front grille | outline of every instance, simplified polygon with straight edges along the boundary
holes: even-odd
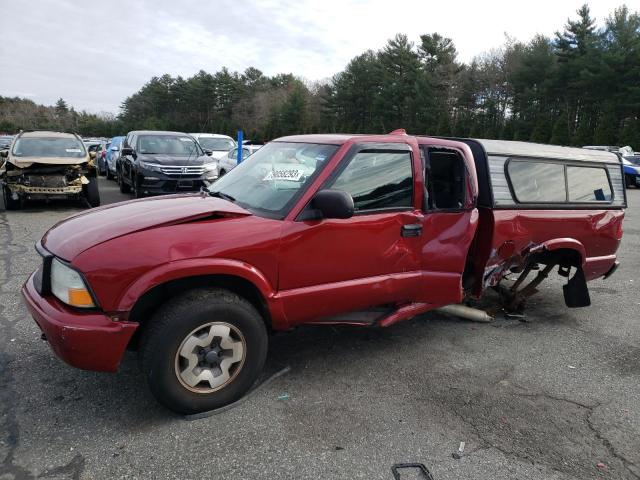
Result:
[[[67,180],[65,176],[59,175],[26,175],[25,178],[24,185],[32,187],[47,188],[63,188],[67,186]]]
[[[204,166],[161,166],[161,172],[166,175],[171,176],[200,176],[204,174],[205,170]]]

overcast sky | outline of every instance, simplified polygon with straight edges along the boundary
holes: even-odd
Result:
[[[416,42],[422,33],[438,32],[453,39],[463,61],[503,44],[505,33],[520,40],[528,40],[536,33],[551,35],[565,24],[567,17],[573,16],[584,0],[496,0],[472,1],[306,0],[214,0],[208,1],[174,0],[102,0],[98,1],[68,0],[0,0],[0,95],[28,97],[39,103],[52,104],[61,96],[78,110],[118,112],[120,103],[155,75],[169,74],[188,77],[200,70],[214,72],[224,66],[239,72],[252,65],[267,74],[293,73],[309,80],[325,79],[340,71],[356,55],[368,49],[378,49],[397,33],[405,33]],[[599,24],[621,3],[614,0],[590,0],[589,5]]]

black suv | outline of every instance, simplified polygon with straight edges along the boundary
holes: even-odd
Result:
[[[207,187],[217,179],[219,173],[217,160],[212,158],[207,151],[203,150],[194,138],[184,133],[161,131],[132,131],[127,134],[116,166],[118,182],[122,193],[132,192],[136,198],[154,194],[166,194],[189,191],[197,191],[203,186]]]

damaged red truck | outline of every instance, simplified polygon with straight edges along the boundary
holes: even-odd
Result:
[[[614,273],[626,202],[621,162],[613,153],[506,141],[428,138],[397,131],[387,135],[301,135],[274,140],[201,193],[142,199],[106,206],[65,219],[47,232],[36,247],[44,260],[22,289],[29,310],[56,354],[72,366],[91,370],[116,371],[126,348],[139,352],[142,369],[157,400],[175,412],[192,413],[214,409],[239,399],[258,379],[267,355],[268,333],[306,324],[347,324],[386,327],[426,311],[480,297],[489,286],[500,290],[505,308],[517,310],[553,268],[568,278],[563,297],[570,308],[590,305],[587,282]],[[515,281],[504,281],[507,274],[520,275]]]

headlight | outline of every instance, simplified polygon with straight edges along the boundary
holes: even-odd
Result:
[[[82,308],[91,308],[95,307],[92,297],[83,279],[78,272],[65,265],[57,259],[53,259],[51,266],[51,292],[61,301],[72,306]]]
[[[161,172],[161,168],[160,165],[147,162],[143,161],[139,161],[138,163],[141,168],[153,171],[160,172]]]

